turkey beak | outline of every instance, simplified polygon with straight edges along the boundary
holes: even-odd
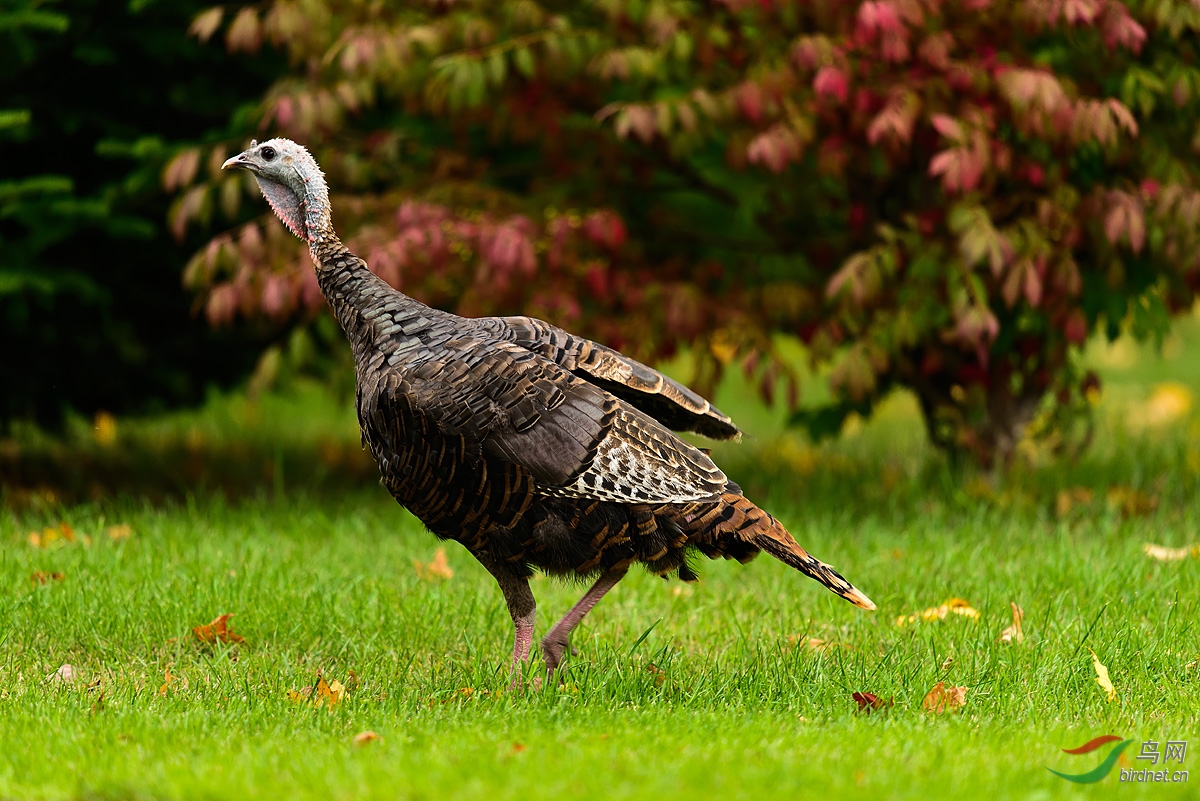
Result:
[[[243,152],[225,161],[222,166],[222,170],[232,167],[249,169],[253,170],[253,163],[249,160],[247,152]]]

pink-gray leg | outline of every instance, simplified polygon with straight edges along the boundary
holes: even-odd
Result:
[[[496,579],[504,596],[514,627],[514,641],[511,664],[512,688],[517,689],[523,685],[522,666],[528,659],[534,631],[536,604],[527,579],[502,568],[495,567],[488,561],[480,560]]]
[[[550,630],[542,641],[542,650],[547,669],[548,676],[552,675],[560,664],[564,653],[569,643],[569,636],[571,632],[605,594],[622,579],[627,572],[627,566],[604,573],[585,594],[559,622]]]

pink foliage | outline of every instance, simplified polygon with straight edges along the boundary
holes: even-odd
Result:
[[[820,69],[813,80],[813,89],[820,96],[836,98],[840,103],[845,103],[848,97],[849,83],[847,76],[841,69],[833,66],[827,66]]]

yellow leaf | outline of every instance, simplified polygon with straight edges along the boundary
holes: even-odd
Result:
[[[357,746],[361,747],[373,741],[381,739],[379,735],[372,731],[367,730],[359,733],[353,738],[353,743]]]
[[[1024,637],[1022,629],[1022,624],[1024,612],[1015,602],[1011,602],[1013,623],[1002,631],[998,641],[1008,643],[1019,643],[1023,641]]]
[[[306,686],[299,690],[288,690],[287,695],[289,700],[293,703],[302,703],[307,701],[312,696],[313,690],[313,686]]]
[[[1194,403],[1194,395],[1188,387],[1178,382],[1167,382],[1156,385],[1149,399],[1143,404],[1135,406],[1130,410],[1128,419],[1134,426],[1143,428],[1165,426],[1186,416],[1190,411]]]
[[[331,713],[338,704],[343,700],[345,693],[345,686],[336,679],[331,682],[327,682],[324,677],[319,677],[317,684],[313,691],[313,706],[318,709],[325,705]]]
[[[93,434],[96,442],[103,447],[107,447],[111,445],[116,441],[117,435],[117,430],[116,421],[112,414],[104,411],[99,411],[95,414],[94,421],[94,430]]]
[[[422,580],[431,581],[441,579],[447,580],[452,578],[454,574],[448,563],[444,548],[438,548],[431,562],[423,563],[417,560],[412,560],[418,576]]]
[[[1143,547],[1144,552],[1153,559],[1160,561],[1176,561],[1185,559],[1192,556],[1200,557],[1200,545],[1194,546],[1185,546],[1177,548],[1172,548],[1150,543],[1146,543]]]
[[[45,548],[58,541],[73,542],[77,540],[77,536],[73,528],[63,520],[57,527],[48,527],[39,532],[31,532],[27,538],[30,545],[36,548]],[[85,537],[84,541],[86,545],[90,540]]]
[[[944,682],[938,682],[925,697],[923,701],[924,710],[939,714],[948,711],[953,711],[963,706],[968,688],[960,686],[952,687],[946,687]]]
[[[906,626],[921,621],[928,621],[941,620],[952,614],[962,616],[974,620],[979,618],[980,613],[966,601],[960,598],[954,597],[948,599],[938,607],[931,607],[916,613],[897,617],[894,622],[896,626]]]
[[[107,536],[114,541],[120,541],[128,539],[132,534],[132,530],[130,526],[126,524],[119,524],[110,526],[106,530]]]
[[[1107,700],[1111,702],[1117,699],[1117,694],[1115,688],[1110,679],[1107,667],[1101,662],[1095,652],[1090,649],[1089,650],[1093,658],[1093,665],[1097,676],[1096,680],[1099,685],[1105,692],[1107,696]]]

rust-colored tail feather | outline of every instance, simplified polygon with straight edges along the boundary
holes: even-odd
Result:
[[[867,610],[875,610],[877,605],[830,566],[815,558],[799,545],[785,528],[778,521],[740,494],[726,492],[714,512],[705,516],[717,518],[713,527],[718,534],[730,535],[759,549],[816,580],[841,597],[857,606]]]

